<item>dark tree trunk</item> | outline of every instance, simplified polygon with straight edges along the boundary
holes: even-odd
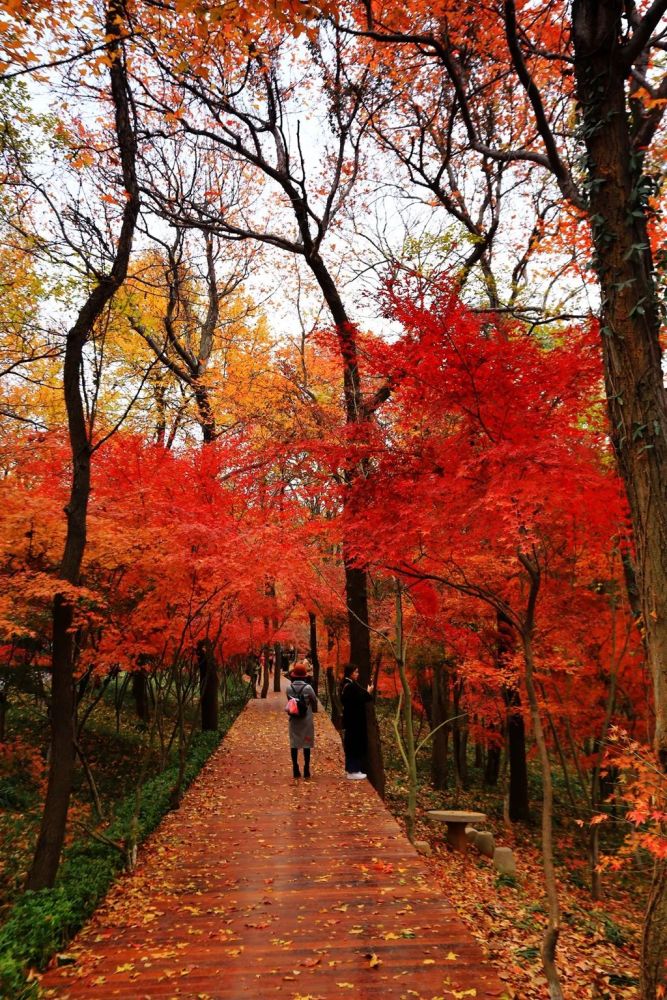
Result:
[[[219,718],[219,689],[217,664],[210,639],[200,640],[198,647],[198,659],[200,683],[201,726],[203,731],[217,731]]]
[[[132,672],[132,689],[135,702],[137,716],[143,723],[148,723],[150,719],[150,709],[148,693],[148,678],[145,669],[138,669]]]
[[[507,729],[509,776],[509,817],[512,822],[530,822],[530,808],[528,790],[528,781],[525,726],[520,696],[518,689],[504,688],[503,695],[507,709]]]
[[[208,390],[205,386],[199,383],[195,382],[194,391],[200,426],[204,445],[212,443],[216,437],[216,428],[214,415],[211,407]]]
[[[469,781],[467,757],[468,741],[468,732],[466,727],[457,725],[454,730],[453,737],[454,760],[458,786],[464,789],[469,788]]]
[[[460,706],[463,693],[463,679],[455,678],[453,684],[453,711],[455,718],[453,725],[453,755],[457,787],[468,788],[467,748],[468,740],[468,729],[467,720],[458,718],[461,714]]]
[[[260,698],[267,698],[269,691],[269,659],[267,657],[264,663],[264,669],[262,673],[262,687],[259,693]],[[273,668],[275,671],[276,667]]]
[[[501,755],[501,747],[495,742],[491,742],[487,748],[486,762],[484,773],[484,785],[491,787],[497,786],[500,771]]]
[[[279,644],[276,646],[275,659],[275,663],[273,675],[273,693],[280,692],[281,679],[282,675],[283,655],[282,648]]]
[[[425,713],[430,729],[433,730],[433,685],[421,676],[418,677],[419,691],[419,697]]]
[[[364,424],[370,420],[361,389],[355,327],[350,321],[335,284],[318,252],[310,252],[306,259],[321,290],[336,326],[343,371],[343,384],[347,425]],[[351,559],[344,540],[343,556],[350,642],[350,661],[359,667],[361,684],[366,687],[371,681],[371,669],[367,573]],[[368,750],[368,777],[380,796],[384,797],[385,777],[380,736],[374,701],[367,704]],[[345,472],[346,483],[351,487],[359,476],[365,475],[366,470],[350,459]],[[303,238],[310,243],[309,222],[304,218],[300,223]]]
[[[433,670],[432,718],[432,727],[435,731],[432,739],[431,770],[432,785],[437,789],[442,790],[447,789],[448,774],[449,726],[441,724],[449,717],[450,711],[449,684],[450,674],[444,663],[435,663]]]
[[[72,459],[72,483],[69,502],[66,508],[67,530],[64,550],[59,572],[61,578],[71,584],[78,585],[86,541],[87,511],[90,492],[91,448],[80,386],[83,350],[98,317],[125,279],[139,210],[139,195],[135,171],[136,141],[133,131],[126,70],[120,37],[123,27],[124,10],[121,0],[112,0],[107,8],[105,30],[110,61],[111,90],[114,105],[116,131],[127,198],[115,258],[109,274],[101,277],[89,295],[67,337],[65,352],[63,381]],[[73,608],[60,593],[55,595],[53,606],[52,693],[51,712],[51,760],[46,797],[35,853],[26,884],[28,889],[36,890],[54,885],[65,835],[74,760],[74,672],[75,638],[72,630]]]
[[[661,319],[645,211],[651,182],[643,172],[644,153],[636,147],[626,102],[626,78],[630,69],[623,64],[621,0],[575,0],[572,16],[576,82],[582,114],[589,183],[589,206],[595,255],[594,264],[602,291],[602,346],[611,437],[629,502],[635,545],[636,573],[647,652],[653,680],[656,717],[655,744],[663,770],[667,772],[667,404],[659,336]]]
[[[476,740],[474,745],[475,763],[475,767],[480,770],[485,768],[485,764],[484,747],[482,743]]]
[[[506,716],[509,776],[509,817],[512,822],[529,822],[530,818],[526,750],[525,723],[522,710],[520,693],[517,684],[504,683],[502,690],[502,695],[506,710]],[[509,664],[516,651],[516,636],[510,621],[502,612],[497,612],[497,639],[496,654],[498,667],[504,674],[508,673]]]
[[[309,642],[310,652],[313,668],[313,686],[317,695],[319,689],[320,665],[317,646],[317,620],[316,616],[313,612],[309,612]]]
[[[595,257],[594,263],[601,289],[601,337],[611,438],[630,507],[634,541],[635,568],[642,628],[654,692],[656,754],[663,771],[667,773],[667,401],[659,336],[661,321],[654,267],[647,227],[647,205],[651,183],[644,172],[645,148],[651,137],[641,135],[645,122],[629,113],[626,80],[631,69],[622,45],[624,4],[617,0],[575,0],[572,12],[572,33],[575,55],[574,67],[587,156],[588,198]],[[667,879],[662,861],[654,879],[643,938],[641,991],[644,1000],[655,997],[665,968],[659,969],[667,950]]]
[[[6,718],[8,699],[6,691],[2,681],[0,679],[0,685],[3,685],[0,689],[0,742],[4,742],[6,737]]]
[[[260,699],[267,699],[270,683],[270,670],[269,665],[268,646],[267,649],[267,655],[264,662],[262,676],[262,684],[260,692]],[[279,665],[277,661],[274,661],[274,672],[279,670]]]
[[[71,604],[66,603],[62,595],[58,594],[54,599],[51,701],[50,708],[51,734],[50,765],[45,803],[33,863],[27,879],[26,888],[35,890],[52,886],[55,880],[65,835],[75,756],[73,657],[74,634],[71,630],[73,611]]]
[[[156,436],[156,443],[160,446],[164,446],[166,437],[167,421],[166,396],[166,389],[163,383],[160,382],[155,385],[153,392],[156,412],[156,426],[155,430]]]
[[[365,687],[371,682],[371,661],[368,619],[367,575],[365,570],[353,566],[346,559],[345,568],[346,597],[348,612],[348,626],[350,641],[350,661],[358,667],[360,672],[359,683]]]
[[[667,925],[667,862],[663,859],[656,859],[654,869],[643,932],[642,945],[642,996],[644,1000],[658,996],[658,987],[667,985],[667,951],[665,947],[665,937]]]
[[[334,671],[332,667],[326,667],[326,685],[331,707],[331,716],[332,722],[335,728],[340,731],[342,727],[342,710]]]
[[[274,644],[274,677],[276,673],[281,677],[283,665],[283,652],[282,645],[279,641]],[[275,632],[278,628],[278,622],[274,620],[273,626]]]
[[[379,727],[374,699],[366,704],[368,742],[367,771],[369,780],[380,796],[384,799],[385,791],[385,775]]]
[[[348,610],[348,623],[350,639],[350,661],[360,669],[359,683],[365,687],[372,682],[368,609],[367,574],[365,570],[354,566],[345,560],[346,597]],[[385,797],[385,777],[380,736],[374,701],[369,701],[366,706],[368,742],[367,770],[369,779],[380,796]]]

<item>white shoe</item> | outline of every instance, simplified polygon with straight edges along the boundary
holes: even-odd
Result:
[[[367,775],[362,772],[347,772],[346,777],[350,780],[361,780],[366,779]]]

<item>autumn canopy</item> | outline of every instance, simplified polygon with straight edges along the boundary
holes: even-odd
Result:
[[[469,787],[472,756],[508,825],[538,821],[544,878],[542,966],[552,1000],[561,997],[557,947],[562,924],[555,858],[570,835],[587,866],[590,891],[600,900],[604,872],[639,864],[644,925],[639,989],[644,1000],[664,995],[667,901],[665,774],[667,767],[667,408],[663,370],[667,0],[418,4],[100,0],[90,4],[4,0],[0,4],[0,574],[0,750],[16,763],[27,748],[42,765],[38,824],[29,833],[27,888],[41,890],[56,880],[79,770],[95,785],[83,734],[114,694],[118,732],[125,688],[133,692],[148,746],[186,754],[191,727],[218,730],[218,705],[231,683],[269,686],[268,666],[288,651],[311,652],[318,690],[338,722],[337,684],[342,664],[351,659],[379,694],[369,723],[369,778],[383,796],[388,738],[399,740],[407,833],[414,838],[421,782],[446,795]],[[49,724],[26,732],[12,724],[32,698]],[[161,711],[174,722],[172,738],[162,732]]]

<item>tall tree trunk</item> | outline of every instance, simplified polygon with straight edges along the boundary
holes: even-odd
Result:
[[[194,381],[194,394],[197,407],[198,417],[198,422],[200,426],[204,445],[214,442],[216,437],[216,427],[214,414],[211,406],[208,388],[200,382]]]
[[[644,154],[634,149],[626,102],[625,75],[620,46],[623,4],[618,0],[576,0],[573,7],[573,39],[575,46],[575,73],[583,118],[589,180],[589,203],[595,252],[595,266],[602,292],[602,344],[611,437],[631,510],[642,621],[653,682],[656,717],[655,744],[663,770],[667,772],[667,404],[659,336],[661,320],[645,209],[650,181],[643,172]]]
[[[518,683],[506,682],[502,688],[502,695],[506,710],[507,737],[509,772],[509,817],[512,822],[530,822],[525,726]],[[498,667],[505,675],[516,648],[515,633],[511,622],[502,612],[497,611],[497,637],[496,654]]]
[[[534,680],[534,663],[530,636],[524,636],[524,649],[526,669],[526,684],[534,732],[540,759],[543,789],[542,804],[542,854],[546,888],[548,915],[548,926],[544,936],[541,951],[543,967],[548,983],[550,1000],[564,1000],[555,961],[557,944],[560,932],[560,914],[553,858],[552,826],[553,822],[553,793],[551,767],[539,707]]]
[[[273,689],[274,693],[280,692],[284,653],[280,644],[275,646],[275,665],[273,675]],[[277,628],[277,622],[274,622],[274,628]]]
[[[484,784],[491,787],[495,787],[497,785],[500,772],[501,754],[501,745],[493,740],[487,747],[487,753],[484,774]]]
[[[348,611],[348,624],[350,640],[350,661],[358,667],[360,672],[359,683],[365,687],[372,682],[368,605],[367,574],[365,570],[355,566],[345,559],[345,569],[346,600]],[[367,766],[369,779],[381,797],[385,795],[385,777],[380,736],[374,700],[366,704],[368,744]]]
[[[73,676],[74,636],[72,631],[73,609],[61,594],[56,594],[53,605],[52,658],[52,674],[50,716],[51,738],[49,775],[39,834],[31,868],[26,883],[26,888],[36,890],[53,886],[59,863],[65,835],[74,766],[75,721],[74,716],[75,702]]]
[[[453,729],[453,754],[456,782],[457,788],[468,788],[467,750],[468,734],[467,718],[461,718],[460,704],[463,691],[463,679],[454,677],[452,686],[453,694],[453,710],[455,718]]]
[[[4,742],[6,737],[6,718],[8,699],[6,682],[0,677],[0,742]]]
[[[642,937],[642,958],[641,979],[643,1000],[658,996],[658,986],[667,987],[667,952],[665,948],[665,936],[667,924],[667,863],[662,859],[655,859],[653,876]]]
[[[143,668],[138,668],[132,672],[132,692],[134,697],[137,716],[142,722],[147,723],[150,717],[149,701],[148,696],[148,680],[147,673]]]
[[[412,703],[412,694],[408,680],[405,660],[406,652],[403,623],[402,589],[399,580],[395,580],[395,646],[394,651],[401,687],[401,696],[394,726],[397,741],[405,764],[408,787],[408,799],[406,817],[406,832],[410,841],[414,842],[418,781],[416,759],[416,749]],[[402,715],[404,736],[400,731],[399,720]]]
[[[479,740],[475,740],[474,745],[474,757],[475,767],[478,769],[484,769],[486,773],[484,748],[483,744]]]
[[[333,725],[339,732],[342,728],[342,709],[334,672],[333,667],[327,666],[326,671],[326,685],[331,707],[331,717]]]
[[[313,669],[313,686],[317,695],[319,689],[320,665],[317,646],[317,620],[316,616],[313,612],[309,612],[309,646]]]
[[[280,643],[275,643],[273,651],[274,662],[273,675],[273,692],[279,692],[282,673],[282,659]],[[269,658],[270,648],[267,643],[265,650],[264,663],[261,679],[261,698],[267,698],[270,685],[270,677]],[[264,585],[265,596],[271,599],[275,609],[276,589],[274,577],[267,574]],[[265,635],[269,635],[269,618],[265,617],[264,622]],[[273,618],[272,623],[274,634],[278,628],[278,619]]]
[[[449,726],[442,725],[448,717],[450,712],[449,685],[450,674],[442,662],[436,661],[433,668],[432,725],[434,732],[432,740],[431,769],[431,778],[433,786],[440,790],[446,790],[448,775]]]
[[[280,678],[282,677],[283,667],[283,650],[282,643],[276,642],[273,646],[273,661],[274,665],[273,670],[273,691],[280,691]],[[278,629],[278,622],[274,621],[273,625],[274,631]],[[278,686],[276,689],[276,676],[278,679]]]
[[[647,205],[650,183],[644,171],[644,144],[634,133],[629,113],[626,80],[631,67],[624,63],[622,15],[626,6],[618,0],[575,0],[572,12],[572,33],[575,55],[574,65],[587,156],[588,196],[595,256],[594,264],[601,288],[601,335],[611,439],[629,503],[634,539],[635,568],[642,627],[654,692],[656,754],[663,772],[667,772],[667,404],[659,336],[661,321],[652,254],[647,229]],[[657,870],[646,919],[641,987],[644,1000],[655,997],[660,980],[656,955],[667,955],[667,877]]]
[[[105,28],[116,132],[127,198],[115,256],[110,272],[99,279],[80,311],[76,322],[67,335],[63,379],[72,461],[72,484],[66,512],[68,530],[58,576],[69,584],[78,585],[85,548],[92,450],[81,393],[81,375],[84,347],[99,316],[125,279],[140,205],[136,173],[136,141],[133,131],[126,69],[121,41],[124,13],[123,0],[111,0],[107,8]],[[51,713],[51,759],[45,803],[35,853],[26,884],[28,889],[36,890],[54,885],[65,834],[74,760],[74,679],[75,635],[73,631],[73,605],[63,593],[57,593],[53,604],[52,692]]]
[[[200,683],[201,726],[203,731],[217,731],[219,718],[219,703],[218,698],[219,692],[217,664],[212,644],[208,638],[198,642],[198,660]]]
[[[270,683],[269,659],[268,654],[268,646],[267,649],[267,654],[263,665],[262,680],[262,684],[260,692],[260,699],[267,699]],[[279,672],[279,668],[277,660],[274,660],[274,670]],[[276,655],[274,651],[274,657]]]
[[[518,687],[506,687],[502,691],[507,711],[507,731],[509,774],[509,817],[512,822],[530,822],[530,807],[528,791],[528,779],[525,722]]]
[[[319,254],[315,252],[307,255],[307,261],[319,285],[336,326],[342,364],[346,419],[347,425],[362,424],[369,421],[370,417],[362,393],[357,356],[356,331],[347,314],[334,282]],[[347,542],[343,540],[343,557],[350,643],[350,660],[359,668],[361,685],[367,686],[371,681],[371,668],[367,572],[350,557]],[[385,777],[380,736],[374,701],[367,703],[368,758],[367,763],[369,779],[382,798],[385,792]],[[364,476],[367,471],[350,457],[345,473],[347,486],[352,487],[358,476]]]
[[[530,583],[529,597],[523,630],[521,637],[524,657],[526,687],[535,737],[541,766],[542,788],[542,859],[546,890],[548,925],[542,941],[541,954],[543,968],[548,984],[550,1000],[564,1000],[556,963],[556,952],[560,931],[560,912],[553,856],[553,790],[551,766],[537,695],[532,641],[535,621],[535,611],[541,580],[539,567],[533,559],[519,552],[519,560],[526,570]]]
[[[156,415],[156,424],[155,428],[156,438],[156,443],[160,446],[164,446],[166,437],[167,421],[166,392],[166,388],[164,383],[161,379],[154,384],[153,393]]]

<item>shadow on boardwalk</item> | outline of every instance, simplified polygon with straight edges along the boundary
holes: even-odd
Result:
[[[382,997],[429,1000],[502,997],[504,988],[449,904],[430,884],[427,869],[368,783],[345,780],[338,736],[322,712],[317,718],[312,782],[292,780],[283,694],[250,703],[185,798],[179,811],[168,816],[141,852],[136,870],[123,876],[69,950],[77,962],[47,973],[41,982],[47,996],[62,998],[198,998],[202,1000],[235,1000],[242,997],[317,1000]]]

